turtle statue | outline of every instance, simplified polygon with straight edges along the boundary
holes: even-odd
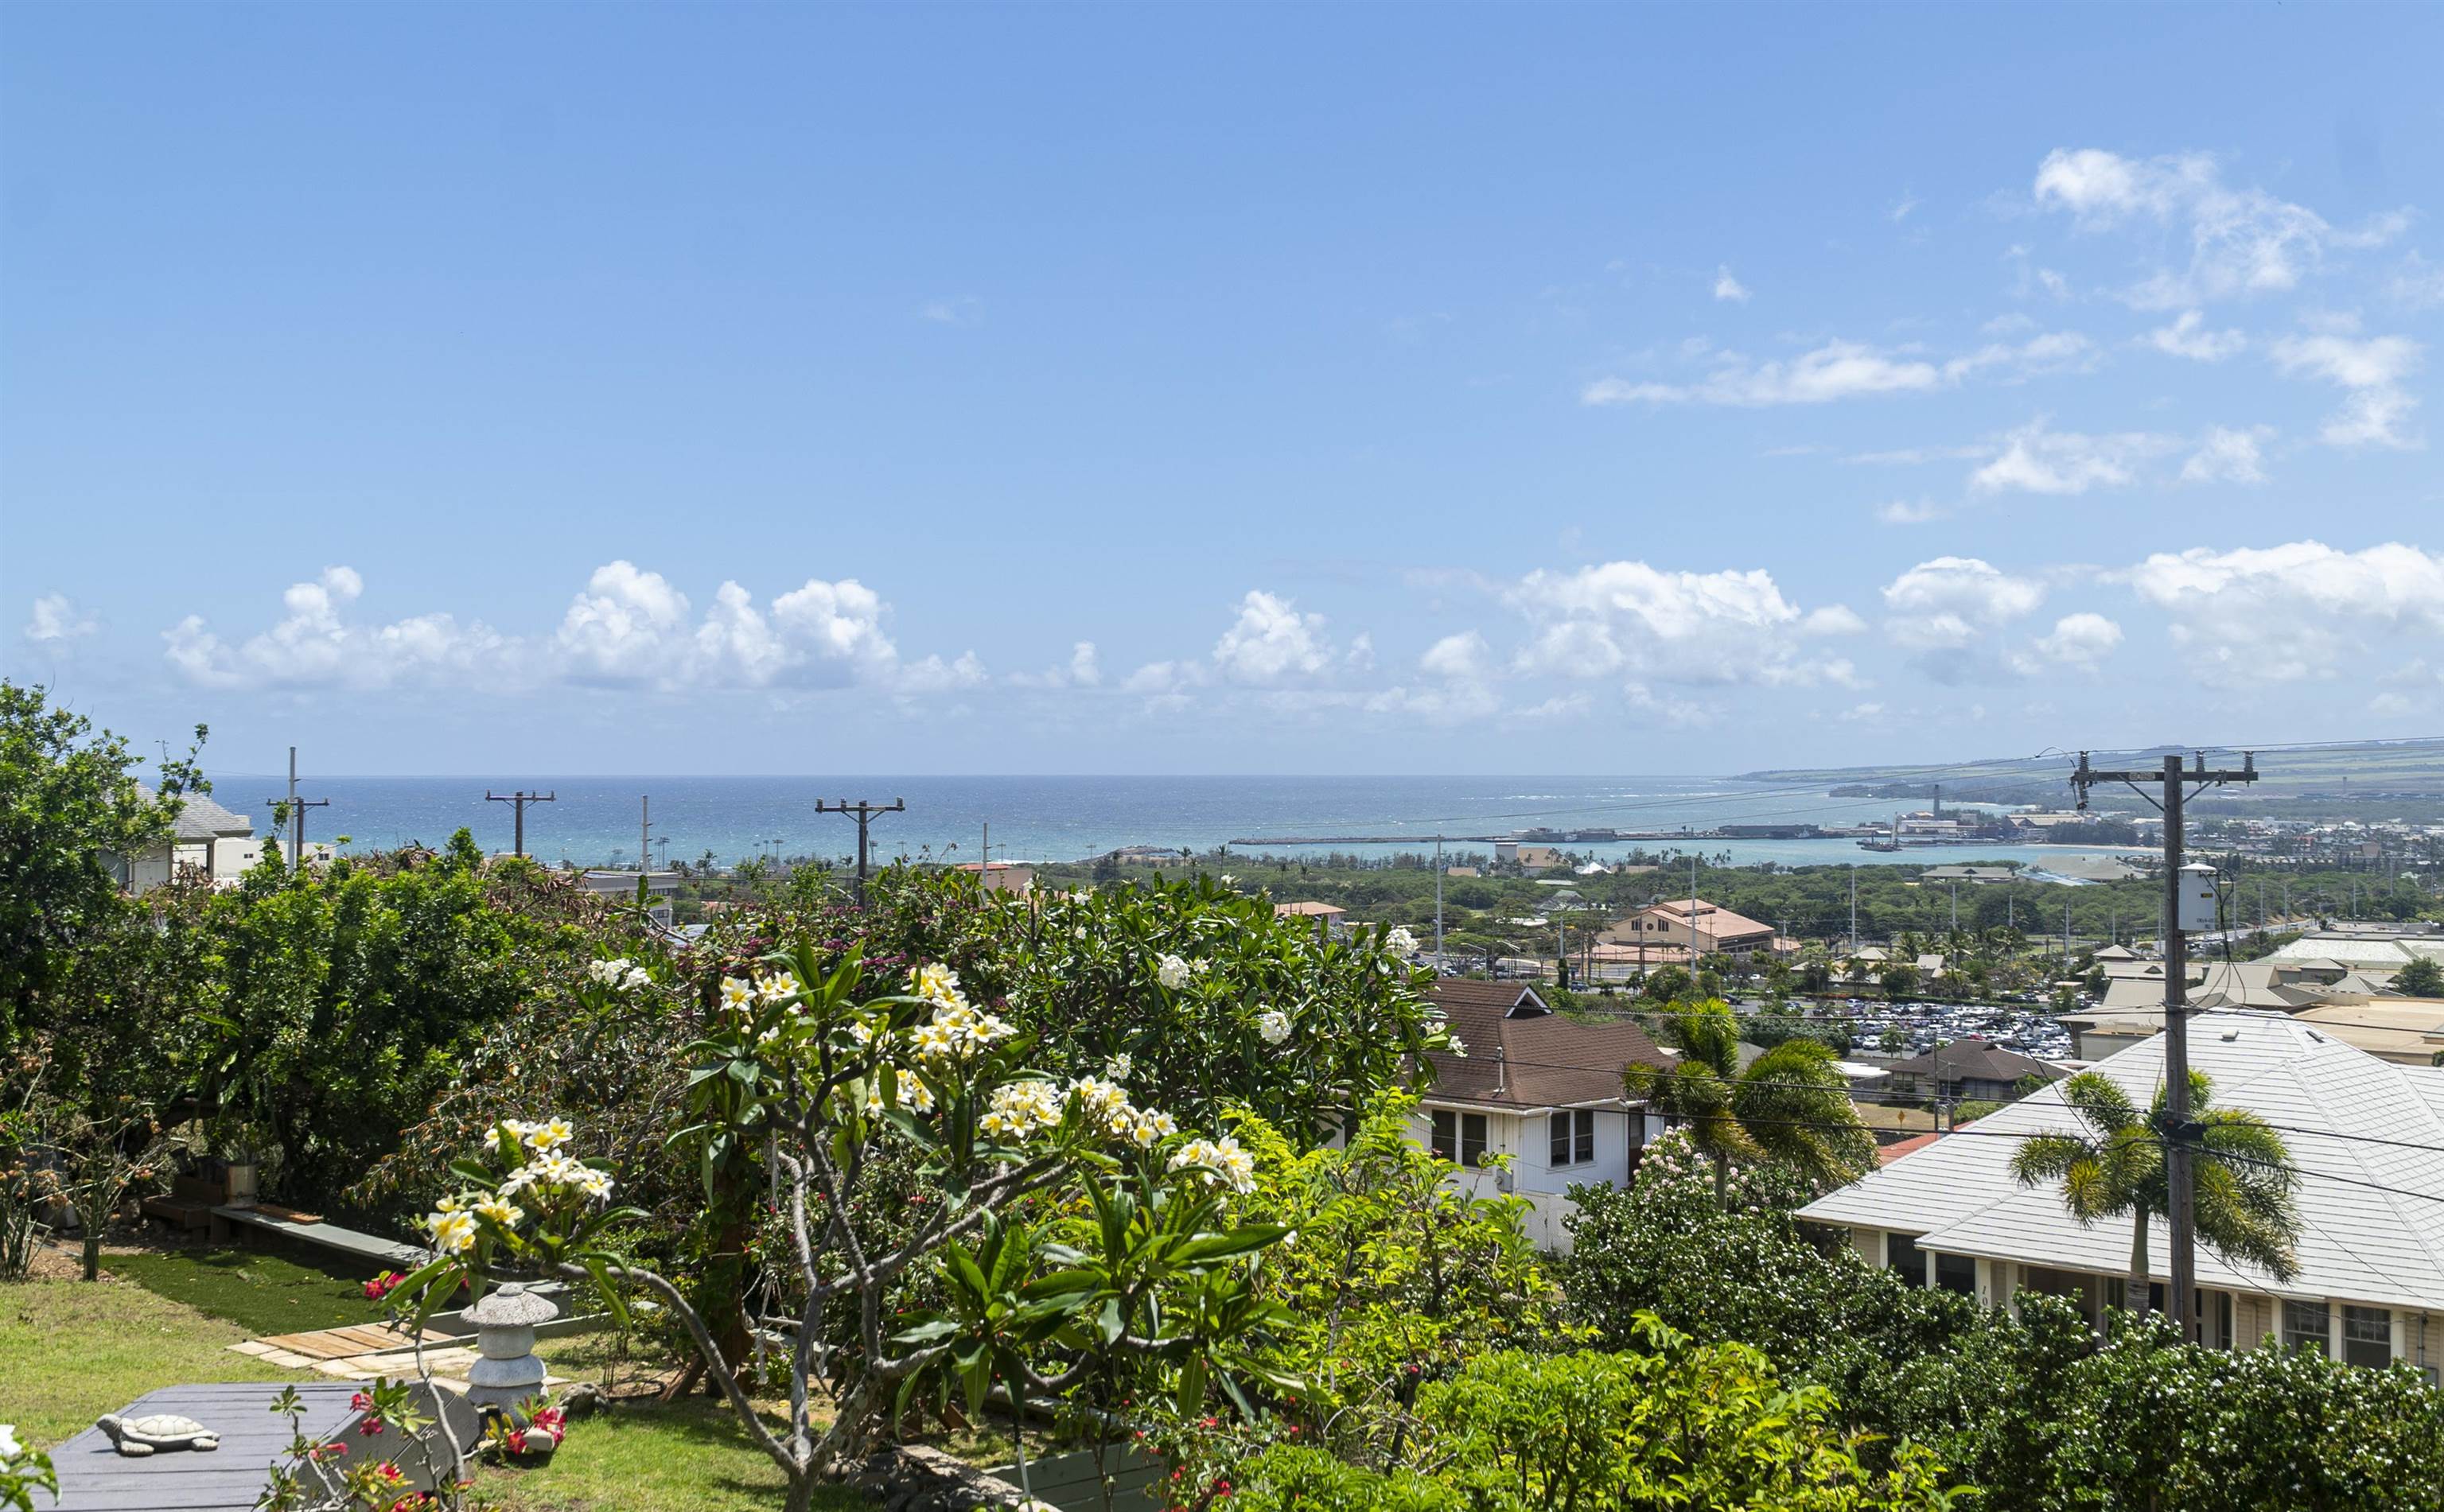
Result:
[[[104,1414],[96,1423],[112,1441],[120,1456],[146,1457],[159,1450],[190,1449],[196,1451],[213,1450],[219,1447],[219,1434],[191,1418],[174,1414],[149,1414],[126,1419],[117,1414]]]

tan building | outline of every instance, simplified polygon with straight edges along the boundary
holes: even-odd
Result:
[[[1331,936],[1346,934],[1345,909],[1314,900],[1303,901],[1276,904],[1274,910],[1277,918],[1293,918],[1312,921],[1320,932]]]
[[[981,890],[987,893],[1025,897],[1031,895],[1034,872],[1031,866],[1019,862],[994,861],[958,863],[954,870],[972,876],[980,876]]]
[[[1700,899],[1658,901],[1602,930],[1598,936],[1602,944],[1694,946],[1698,955],[1720,953],[1740,956],[1785,949],[1773,928]]]

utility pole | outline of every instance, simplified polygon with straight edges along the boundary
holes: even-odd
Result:
[[[292,869],[302,864],[305,839],[305,810],[311,806],[329,806],[329,800],[303,800],[298,795],[297,748],[293,746],[288,748],[287,797],[284,800],[267,801],[267,804],[285,816],[290,829],[290,862]]]
[[[857,898],[861,906],[865,902],[869,855],[868,827],[873,817],[880,814],[905,811],[904,799],[896,798],[889,805],[883,805],[861,800],[853,804],[845,800],[817,801],[818,813],[838,813],[854,816],[858,828],[857,876]]]
[[[514,804],[513,838],[513,853],[521,857],[525,855],[523,836],[524,813],[529,803],[556,801],[556,794],[535,794],[521,790],[509,795],[495,795],[488,789],[487,801],[510,802]]]
[[[640,799],[640,839],[639,867],[640,876],[652,869],[653,861],[652,842],[649,836],[653,826],[650,820],[650,795],[642,795]]]
[[[2252,752],[2245,752],[2241,769],[2207,769],[2202,755],[2186,770],[2179,754],[2165,755],[2160,772],[2093,769],[2084,751],[2070,783],[2079,792],[2079,808],[2086,808],[2089,788],[2098,782],[2120,782],[2158,807],[2163,818],[2164,922],[2163,937],[2165,1044],[2163,1073],[2170,1130],[2165,1152],[2170,1202],[2170,1310],[2186,1341],[2196,1342],[2199,1334],[2194,1278],[2194,1149],[2201,1130],[2191,1117],[2187,1028],[2186,934],[2183,906],[2183,813],[2185,789],[2257,781]],[[2160,802],[2138,786],[2141,782],[2160,784]]]
[[[1436,972],[1438,976],[1442,968],[1444,947],[1444,900],[1443,837],[1437,835],[1435,862],[1435,951]]]
[[[1853,860],[1850,869],[1850,911],[1849,950],[1851,957],[1854,961],[1858,953],[1858,898],[1857,894],[1858,864]]]

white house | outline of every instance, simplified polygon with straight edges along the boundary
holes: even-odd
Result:
[[[2288,1283],[2225,1261],[2202,1243],[2195,1254],[2206,1343],[2242,1349],[2274,1338],[2360,1365],[2405,1359],[2435,1380],[2444,1361],[2444,1069],[2392,1064],[2282,1012],[2202,1011],[2189,1024],[2191,1065],[2211,1077],[2215,1106],[2250,1109],[2280,1129],[2299,1171],[2298,1273]],[[2022,1188],[2008,1168],[2022,1134],[2081,1127],[2057,1083],[1806,1206],[1800,1217],[1842,1229],[1870,1265],[1904,1269],[1914,1283],[1944,1286],[2008,1308],[2024,1290],[2079,1300],[2094,1318],[2120,1298],[2133,1238],[2127,1220],[2083,1227],[2064,1212],[2058,1184]],[[2161,1036],[2110,1056],[2095,1067],[2144,1107],[2162,1079]],[[2159,1296],[2167,1281],[2169,1239],[2159,1222],[2150,1229],[2151,1272]]]
[[[1453,1179],[1468,1190],[1521,1195],[1529,1204],[1523,1226],[1533,1243],[1565,1251],[1570,1243],[1563,1222],[1576,1208],[1565,1193],[1575,1183],[1628,1184],[1640,1151],[1661,1129],[1661,1121],[1622,1096],[1622,1075],[1629,1063],[1669,1064],[1669,1059],[1635,1023],[1587,1023],[1554,1014],[1531,985],[1446,978],[1434,985],[1434,995],[1466,1055],[1434,1054],[1435,1079],[1416,1115],[1416,1138],[1462,1168]],[[1480,1168],[1493,1156],[1509,1156],[1509,1169]]]
[[[179,876],[221,885],[233,883],[261,858],[263,842],[253,836],[251,820],[230,811],[206,795],[182,794],[171,839],[154,850],[126,858],[122,879],[130,894],[140,894]]]

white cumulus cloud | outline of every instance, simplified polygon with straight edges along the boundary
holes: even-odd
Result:
[[[1617,561],[1572,570],[1531,572],[1505,591],[1506,599],[1531,623],[1531,639],[1513,657],[1513,670],[1523,674],[1587,677],[1616,675],[1700,684],[1849,682],[1856,676],[1846,660],[1805,658],[1798,648],[1808,619],[1763,569],[1707,572],[1667,571],[1638,561]]]
[[[2042,417],[2005,434],[1998,454],[1971,473],[1970,486],[1979,492],[2023,491],[2049,495],[2079,495],[2097,488],[2124,486],[2133,481],[2138,462],[2173,445],[2170,438],[2139,432],[2099,434],[2053,431]]]
[[[33,600],[28,620],[22,631],[25,638],[35,643],[56,646],[92,635],[98,628],[97,622],[74,605],[65,595],[55,593],[39,596]]]
[[[2395,542],[2351,552],[2305,539],[2271,547],[2157,553],[2115,576],[2171,618],[2173,635],[2196,674],[2213,685],[2241,688],[2317,677],[2362,676],[2380,641],[2430,642],[2444,632],[2444,559],[2418,546]]]
[[[1981,559],[1945,556],[1920,562],[1901,573],[1881,590],[1887,615],[1884,624],[1887,636],[1897,644],[1915,651],[1957,650],[1971,646],[1991,631],[2033,612],[2046,597],[2043,583],[2006,573]]]
[[[2054,663],[2080,668],[2092,668],[2120,645],[2124,637],[2120,626],[2102,615],[2082,611],[2059,618],[2050,634],[2037,638],[2033,644],[2038,655]]]
[[[1237,618],[1216,641],[1211,660],[1219,673],[1231,682],[1261,686],[1298,676],[1312,676],[1324,673],[1335,657],[1323,634],[1324,616],[1299,613],[1290,600],[1262,590],[1250,590],[1242,598]]]
[[[1718,301],[1727,302],[1746,303],[1751,298],[1750,291],[1736,279],[1728,266],[1719,267],[1713,287],[1713,298]]]

